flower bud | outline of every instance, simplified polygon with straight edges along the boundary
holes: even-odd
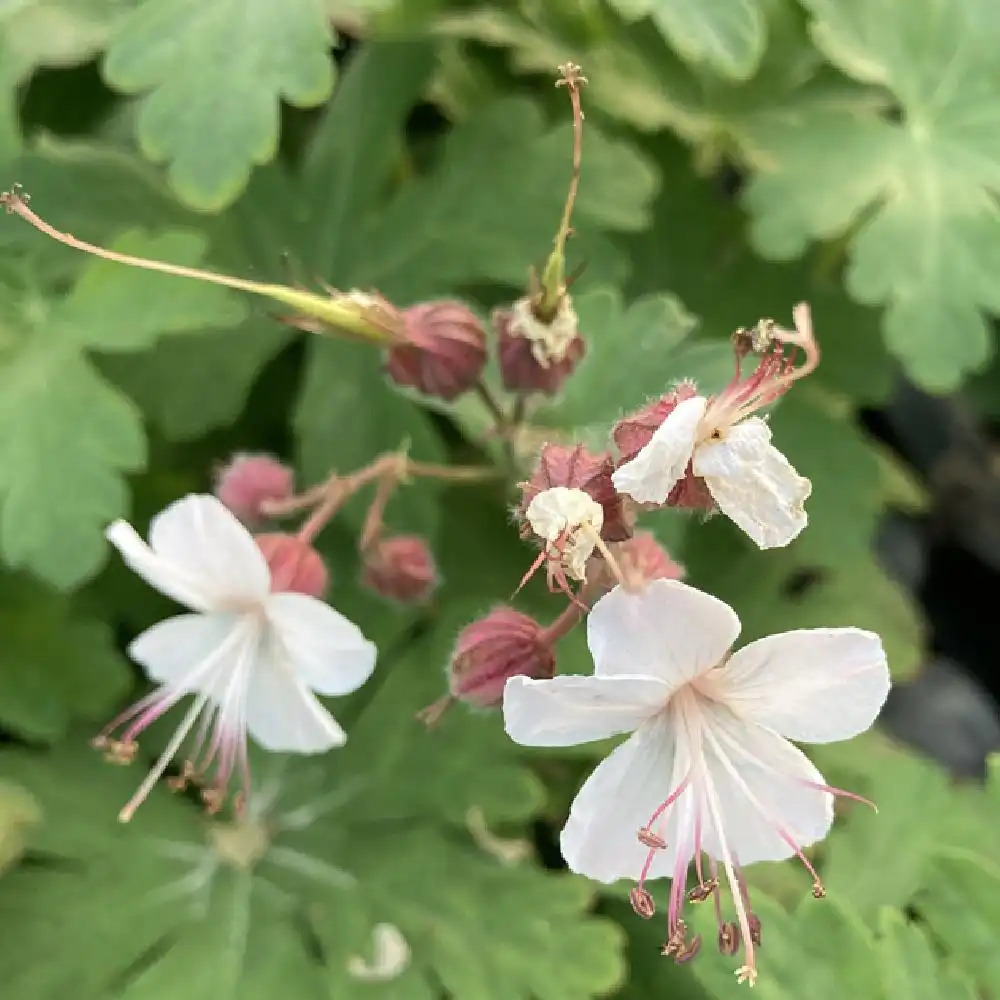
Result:
[[[267,519],[264,509],[265,502],[285,500],[293,493],[294,475],[292,470],[271,455],[238,453],[224,466],[220,468],[215,477],[214,490],[216,497],[242,521],[250,527],[257,527]]]
[[[625,515],[622,496],[615,490],[611,478],[615,465],[608,453],[592,454],[583,445],[569,446],[547,443],[542,449],[536,467],[529,481],[520,484],[522,500],[516,513],[523,519],[530,504],[539,494],[554,487],[565,487],[583,491],[603,508],[603,523],[600,535],[608,542],[616,542],[628,538],[631,530]]]
[[[541,625],[529,616],[508,607],[498,607],[460,632],[449,670],[449,687],[452,696],[475,706],[486,708],[500,704],[507,678],[522,675],[542,679],[552,678],[555,671],[555,655]]]
[[[402,604],[420,603],[428,598],[437,584],[437,570],[430,548],[424,540],[416,535],[398,535],[379,539],[364,552],[363,584],[379,595]]]
[[[686,380],[677,384],[672,390],[621,419],[612,429],[612,436],[619,453],[619,465],[629,461],[649,442],[655,432],[679,403],[697,395],[696,383]]]
[[[456,301],[442,300],[415,305],[403,311],[403,339],[387,351],[386,372],[397,384],[415,388],[429,395],[451,400],[476,385],[486,361],[485,332],[479,318],[466,306]]]
[[[255,541],[266,559],[271,575],[271,588],[273,592],[297,592],[320,598],[325,593],[328,583],[328,572],[322,558],[314,548],[294,535],[282,533],[268,533],[255,536]]]
[[[685,574],[684,568],[673,560],[650,531],[637,531],[633,537],[613,546],[612,551],[622,576],[629,586],[639,589],[655,579],[682,579]],[[596,581],[600,586],[609,589],[619,581],[611,572],[609,567],[604,566],[600,581]]]
[[[578,331],[578,320],[569,295],[564,293],[552,322],[545,322],[534,314],[531,297],[524,297],[516,301],[510,310],[496,310],[491,317],[499,338],[498,358],[503,384],[507,390],[525,393],[538,392],[551,396],[556,394],[585,354],[586,346]]]

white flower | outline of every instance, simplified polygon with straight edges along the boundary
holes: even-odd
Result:
[[[695,861],[699,884],[693,899],[717,893],[716,862],[721,863],[733,894],[737,924],[720,924],[720,933],[746,950],[740,978],[755,977],[754,944],[761,930],[750,908],[740,866],[798,855],[814,877],[814,894],[822,894],[822,885],[801,849],[825,837],[832,821],[834,795],[846,793],[828,786],[816,768],[789,740],[820,743],[848,738],[869,728],[888,694],[890,674],[878,636],[855,628],[798,630],[760,639],[729,655],[741,628],[738,617],[725,603],[678,581],[656,580],[638,594],[616,588],[596,603],[588,619],[588,643],[595,662],[594,676],[562,676],[544,681],[515,676],[506,683],[503,708],[507,732],[518,743],[534,746],[573,745],[628,732],[634,734],[597,767],[577,794],[561,837],[562,852],[571,870],[602,882],[628,877],[639,881],[632,898],[637,910],[650,909],[653,902],[643,887],[646,878],[672,878],[668,920],[670,953],[688,957],[699,942],[685,942],[681,906],[688,866]],[[703,877],[702,854],[710,859],[710,878]]]
[[[545,542],[546,551],[554,561],[562,566],[570,577],[579,580],[585,579],[587,562],[599,540],[604,517],[602,506],[583,490],[557,485],[541,492],[532,499],[525,512],[525,517],[535,534]]]
[[[771,430],[763,419],[750,415],[786,392],[793,382],[815,369],[819,359],[807,306],[800,304],[795,310],[796,331],[789,331],[768,323],[768,339],[776,346],[762,358],[754,372],[745,378],[738,374],[717,397],[696,396],[679,401],[640,452],[613,472],[614,488],[639,502],[662,504],[688,472],[703,479],[716,505],[763,549],[788,545],[805,527],[808,519],[803,506],[811,491],[811,482],[797,473],[782,453],[771,444]],[[783,356],[783,344],[804,350],[806,361],[796,368]]]
[[[376,649],[353,623],[320,600],[301,593],[274,593],[267,563],[252,536],[220,501],[210,495],[190,495],[172,504],[151,521],[148,546],[127,522],[117,520],[106,532],[128,566],[158,590],[194,611],[167,619],[144,632],[129,646],[129,653],[160,686],[112,722],[96,742],[124,761],[134,756],[138,734],[187,695],[195,697],[168,746],[119,817],[128,820],[175,756],[200,717],[199,729],[182,775],[200,782],[211,768],[215,779],[204,794],[209,807],[220,806],[229,777],[237,770],[245,792],[249,791],[247,732],[267,750],[313,754],[344,744],[347,735],[313,695],[344,695],[363,685],[374,669]],[[121,736],[113,740],[110,733],[123,725]]]

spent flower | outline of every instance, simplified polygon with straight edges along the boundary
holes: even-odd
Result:
[[[120,815],[122,822],[130,818],[199,724],[183,763],[179,782],[197,782],[209,809],[220,809],[234,772],[242,786],[241,797],[250,792],[247,733],[266,750],[314,755],[345,743],[346,734],[315,697],[345,695],[362,685],[373,672],[377,651],[356,625],[316,597],[290,591],[274,577],[264,553],[247,530],[214,496],[190,495],[170,505],[150,522],[148,545],[124,520],[113,523],[106,533],[129,567],[155,588],[192,610],[153,625],[133,641],[128,652],[158,686],[108,725],[94,743],[124,763],[135,757],[139,734],[190,694],[193,700],[166,747]]]
[[[641,503],[701,506],[707,498],[697,491],[702,483],[713,505],[727,515],[763,549],[787,545],[804,529],[808,519],[803,505],[812,490],[809,480],[799,475],[780,451],[772,445],[769,425],[754,413],[780,397],[799,379],[813,371],[820,360],[807,304],[801,303],[793,311],[795,330],[787,330],[765,320],[751,333],[740,329],[734,338],[738,363],[751,349],[760,348],[764,351],[755,370],[745,378],[738,372],[722,392],[712,398],[674,390],[664,402],[665,418],[642,447],[619,465],[612,478],[617,489]],[[616,434],[629,451],[642,421],[627,417]],[[795,364],[784,348],[802,350],[803,362]]]
[[[834,796],[858,797],[828,785],[810,760],[789,741],[821,743],[849,738],[869,728],[887,697],[890,676],[879,637],[855,628],[797,630],[760,639],[732,653],[741,625],[735,613],[722,601],[677,581],[657,580],[636,594],[619,587],[597,601],[588,619],[588,643],[596,665],[593,676],[562,676],[547,680],[513,677],[505,687],[503,706],[506,730],[517,743],[533,746],[566,746],[632,733],[589,777],[574,800],[560,841],[569,869],[604,883],[630,877],[638,883],[632,902],[643,917],[650,915],[649,879],[670,877],[665,953],[683,962],[698,946],[688,935],[682,916],[687,873],[693,862],[699,883],[689,898],[703,899],[718,892],[719,866],[730,888],[739,936],[719,917],[719,947],[728,952],[738,940],[744,954],[738,977],[753,982],[757,973],[755,950],[762,928],[751,908],[743,867],[754,862],[798,856],[812,876],[814,896],[823,895],[822,883],[802,849],[822,839],[832,825]]]

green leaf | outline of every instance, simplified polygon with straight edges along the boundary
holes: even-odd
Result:
[[[994,351],[983,313],[1000,313],[1000,299],[994,278],[1000,263],[1000,219],[992,193],[1000,182],[1000,144],[992,122],[1000,82],[984,22],[990,5],[936,0],[919,8],[903,0],[873,5],[863,0],[804,0],[813,18],[813,35],[822,52],[845,73],[889,89],[900,108],[899,120],[832,110],[795,118],[774,119],[764,128],[770,156],[747,190],[746,202],[753,216],[753,241],[766,256],[785,259],[801,253],[810,239],[851,238],[847,290],[861,303],[885,306],[884,330],[887,346],[916,381],[933,392],[954,389],[968,373],[983,367]]]
[[[886,908],[881,913],[881,939],[879,948],[882,987],[885,1000],[939,1000],[943,997],[956,1000],[975,1000],[976,992],[967,978],[953,969],[943,965],[933,950],[926,934],[918,925],[907,922],[899,912]]]
[[[617,288],[605,287],[588,290],[573,300],[579,317],[581,334],[587,342],[587,352],[556,403],[543,411],[541,421],[568,428],[602,425],[606,436],[613,421],[663,391],[681,376],[678,357],[688,345],[686,339],[698,322],[675,296],[665,294],[645,296],[625,308]]]
[[[146,461],[146,444],[140,417],[133,404],[99,375],[86,354],[89,347],[104,351],[135,350],[151,343],[161,332],[236,323],[243,315],[240,305],[222,290],[100,261],[91,261],[66,297],[52,301],[31,287],[22,287],[6,311],[8,343],[0,370],[0,543],[6,563],[15,568],[26,567],[60,588],[72,587],[94,573],[105,557],[104,526],[129,510],[123,473],[138,471]],[[194,262],[201,245],[191,234],[174,233],[145,241],[134,234],[122,238],[121,249],[155,257],[161,254]]]
[[[323,758],[269,759],[257,768],[259,785],[244,825],[210,822],[189,800],[158,787],[126,828],[114,816],[139,779],[134,770],[114,768],[72,743],[45,757],[15,751],[0,755],[0,776],[20,783],[38,799],[46,819],[31,843],[50,864],[20,867],[5,876],[0,915],[9,931],[0,944],[0,977],[22,1000],[53,1000],[67,988],[98,1000],[168,997],[182,978],[191,1000],[270,997],[280,989],[302,997],[355,995],[429,1000],[442,992],[473,1000],[573,1000],[605,993],[621,980],[621,934],[611,923],[586,915],[594,891],[584,879],[540,872],[529,860],[514,861],[497,845],[516,836],[539,803],[538,784],[521,765],[499,725],[455,711],[431,734],[412,717],[440,683],[433,666],[447,655],[454,629],[468,610],[460,608],[391,668],[380,665],[345,749]],[[410,951],[407,966],[385,982],[358,983],[358,959],[371,960],[373,927],[382,922],[397,927]],[[58,964],[41,960],[51,935],[66,936]],[[490,829],[489,839],[469,832],[470,810],[476,807]]]
[[[0,876],[24,854],[31,831],[42,818],[37,803],[31,795],[20,786],[6,781],[0,781]]]
[[[0,726],[29,740],[52,740],[63,735],[73,720],[95,721],[108,714],[128,688],[133,673],[116,648],[112,628],[101,622],[78,615],[67,599],[21,577],[4,574],[0,576],[0,629],[5,637],[0,654]]]
[[[290,0],[278,6],[267,0],[145,0],[120,26],[106,56],[103,73],[111,85],[128,94],[151,92],[144,100],[137,123],[139,141],[145,155],[156,162],[167,162],[172,187],[190,206],[215,211],[232,202],[245,186],[253,166],[269,162],[277,151],[280,99],[304,108],[320,104],[329,96],[333,85],[333,66],[329,51],[333,39],[320,0]]]
[[[116,24],[127,12],[133,1],[109,0],[22,0],[0,7],[0,61],[18,82],[27,80],[37,67],[69,67],[85,62],[103,49]]]
[[[349,274],[353,282],[370,284],[399,300],[450,292],[458,285],[489,280],[517,287],[524,284],[530,264],[543,258],[554,238],[570,175],[572,140],[568,123],[547,131],[537,108],[527,101],[511,99],[497,104],[448,134],[437,169],[404,186],[394,200],[370,218],[356,235]],[[607,138],[591,127],[584,138],[584,166],[574,218],[578,252],[588,253],[598,232],[635,232],[647,226],[649,205],[658,184],[654,167],[629,144]]]
[[[613,0],[614,5],[626,17],[648,14],[670,43],[686,61],[696,64],[704,64],[724,76],[743,81],[754,74],[764,50],[766,39],[766,24],[759,0],[731,0],[725,3],[707,4],[694,0]]]
[[[996,935],[1000,920],[1000,868],[969,852],[949,851],[934,855],[925,874],[921,890],[912,903],[931,933],[944,948],[954,962],[978,982],[987,994],[1000,983],[1000,958],[996,946]]]

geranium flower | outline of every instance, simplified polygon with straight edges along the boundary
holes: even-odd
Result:
[[[192,494],[170,505],[151,521],[148,546],[128,523],[116,520],[106,532],[128,566],[151,585],[193,611],[156,624],[132,641],[128,653],[159,686],[111,723],[94,742],[117,760],[129,761],[136,755],[136,739],[143,730],[188,695],[194,698],[165,749],[119,817],[127,822],[184,744],[196,722],[201,721],[178,781],[198,781],[209,809],[221,807],[231,775],[238,770],[244,793],[249,792],[248,733],[266,750],[315,754],[344,743],[347,735],[313,695],[344,695],[361,686],[374,670],[376,649],[352,622],[317,598],[302,593],[273,591],[269,563],[249,532],[216,497]]]
[[[632,732],[589,777],[575,799],[561,837],[562,852],[570,869],[601,882],[635,878],[632,901],[639,914],[651,917],[654,907],[645,880],[666,876],[672,878],[664,952],[684,961],[697,951],[701,939],[688,940],[681,913],[688,868],[694,862],[698,880],[690,899],[714,897],[719,919],[719,948],[725,954],[746,953],[738,977],[754,981],[761,926],[751,909],[742,867],[753,862],[798,856],[813,877],[815,896],[825,890],[802,849],[826,836],[832,822],[834,796],[857,797],[827,785],[818,770],[789,740],[819,743],[846,739],[869,728],[888,694],[890,676],[879,637],[855,628],[797,630],[758,640],[733,653],[729,650],[741,631],[738,617],[724,602],[677,581],[655,580],[638,594],[616,588],[596,603],[588,619],[588,643],[595,662],[594,676],[559,676],[545,681],[515,676],[506,683],[503,708],[507,732],[518,744],[561,747]],[[721,864],[734,900],[736,923],[722,920],[716,865]],[[707,878],[702,855],[709,857]]]
[[[813,334],[808,306],[800,303],[793,311],[795,331],[787,330],[765,320],[752,331],[738,331],[736,338],[737,363],[752,349],[763,354],[755,370],[744,378],[739,371],[721,393],[713,397],[694,394],[687,384],[682,393],[674,391],[650,408],[665,410],[666,416],[638,452],[620,465],[611,478],[618,491],[641,503],[667,504],[688,498],[683,505],[692,505],[691,496],[703,497],[733,520],[761,549],[788,545],[808,523],[804,505],[811,491],[811,482],[797,473],[782,453],[771,444],[771,431],[764,419],[751,415],[780,397],[796,381],[815,369],[820,354]],[[804,361],[796,366],[784,353],[785,346],[803,351]],[[635,415],[621,422],[634,431]]]

